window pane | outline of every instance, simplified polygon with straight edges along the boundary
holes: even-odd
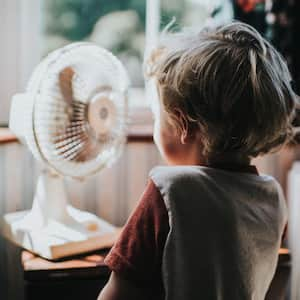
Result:
[[[94,42],[113,52],[123,62],[131,77],[132,85],[136,87],[143,86],[142,62],[144,51],[145,29],[145,14],[146,0],[115,0],[111,1],[105,0],[43,0],[42,12],[43,28],[43,56],[57,48],[75,41],[89,41]]]
[[[171,22],[173,17],[175,18],[174,30],[179,30],[185,27],[195,27],[195,30],[198,30],[204,26],[212,22],[216,24],[220,24],[232,19],[232,5],[230,0],[185,0],[181,1],[173,0],[161,0],[161,28],[164,28],[167,24]]]

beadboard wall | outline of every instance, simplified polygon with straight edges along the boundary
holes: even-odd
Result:
[[[103,170],[96,175],[83,181],[67,179],[65,180],[69,197],[72,204],[81,209],[95,213],[109,221],[117,225],[123,225],[135,205],[147,182],[148,171],[155,165],[162,163],[158,152],[152,143],[131,143],[126,146],[123,154],[119,160],[110,168]],[[35,189],[35,185],[41,168],[26,147],[17,143],[10,143],[5,145],[0,146],[0,214],[26,209],[30,209]]]
[[[84,181],[66,180],[67,189],[70,199],[71,204],[77,207],[94,213],[116,225],[123,225],[136,204],[146,184],[149,170],[155,165],[162,163],[159,155],[155,147],[152,143],[136,143],[134,142],[127,145],[121,158],[111,167]],[[0,145],[0,217],[9,212],[27,209],[31,207],[37,179],[40,169],[40,167],[25,146],[23,146],[18,143],[9,143]],[[20,262],[20,249],[9,243],[8,243],[0,236],[0,300],[23,300],[23,285],[22,272]]]

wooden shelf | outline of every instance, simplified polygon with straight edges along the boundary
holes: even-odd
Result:
[[[130,126],[128,136],[127,135],[127,140],[129,143],[134,142],[149,142],[149,143],[153,142],[152,133],[152,126],[150,125],[132,125],[134,126]],[[18,138],[9,130],[9,128],[2,127],[2,129],[0,126],[0,144],[2,144],[13,143],[18,142]]]
[[[1,128],[0,129],[0,144],[16,142],[18,141],[17,137],[7,128],[3,127]]]
[[[153,133],[153,119],[152,114],[149,108],[143,107],[137,107],[129,110],[129,125],[127,139],[128,143],[135,142],[146,142],[153,143],[152,131]],[[0,124],[0,144],[16,142],[18,141],[17,137],[10,131],[6,124]]]

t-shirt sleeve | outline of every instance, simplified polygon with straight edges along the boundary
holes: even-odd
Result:
[[[106,257],[105,262],[111,270],[115,272],[120,276],[137,284],[142,285],[147,285],[161,275],[162,253],[169,230],[168,214],[160,192],[155,185],[150,179],[145,190],[136,208],[127,222],[123,230],[119,239]]]

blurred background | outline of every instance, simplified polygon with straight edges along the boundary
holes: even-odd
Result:
[[[0,101],[1,106],[0,117],[0,124],[8,124],[10,98],[15,92],[23,90],[31,72],[36,64],[51,51],[74,41],[89,41],[94,42],[110,50],[121,59],[129,72],[133,87],[138,93],[138,88],[143,88],[144,84],[142,65],[145,47],[146,17],[146,0],[36,0],[28,1],[16,0],[0,0],[0,13],[2,24],[0,31],[2,44],[0,51],[0,61],[1,65],[0,76],[1,80]],[[158,3],[160,19],[160,29],[164,28],[168,23],[175,19],[173,30],[179,30],[185,27],[193,26],[198,29],[208,24],[220,24],[234,19],[243,21],[252,25],[274,44],[285,57],[294,76],[294,86],[299,90],[300,64],[298,54],[300,49],[299,32],[299,1],[287,0],[179,0],[154,0],[152,4]],[[142,100],[132,96],[132,105],[142,105]]]
[[[136,204],[146,184],[149,170],[155,165],[163,163],[152,141],[152,119],[145,99],[143,69],[142,65],[148,32],[155,33],[157,25],[161,30],[174,19],[173,31],[192,26],[200,30],[205,25],[221,24],[234,19],[243,21],[252,25],[274,44],[286,59],[293,77],[293,87],[299,94],[300,88],[300,1],[294,0],[150,0],[75,0],[0,0],[0,128],[0,184],[0,216],[6,213],[30,208],[40,167],[26,148],[17,142],[15,138],[6,128],[8,124],[11,98],[15,93],[23,91],[32,71],[39,61],[51,51],[74,41],[91,41],[112,51],[124,64],[130,75],[132,86],[129,96],[131,123],[128,141],[121,158],[112,168],[107,169],[83,183],[68,181],[68,191],[73,205],[97,214],[116,225],[123,225]],[[23,299],[23,276],[19,249],[0,238],[0,299]],[[300,159],[299,146],[295,143],[279,152],[256,160],[259,170],[275,176],[286,190],[287,174],[293,162]],[[155,10],[154,16],[159,16],[159,24],[148,15]]]

